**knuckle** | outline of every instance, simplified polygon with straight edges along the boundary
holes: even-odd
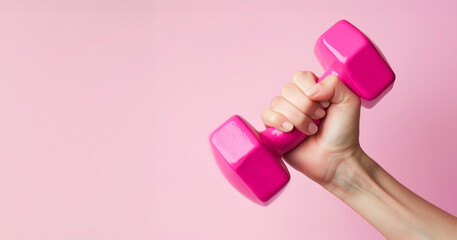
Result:
[[[313,73],[310,71],[300,71],[294,74],[292,79],[294,80],[292,81],[299,81],[301,79],[314,79],[315,77],[314,73]]]
[[[305,75],[303,75],[305,78],[314,79],[315,76],[313,72],[309,71],[306,71],[302,73]]]
[[[288,83],[284,85],[283,86],[281,89],[281,95],[283,96],[287,95],[290,91],[291,90],[295,87],[295,84],[293,83]]]
[[[270,109],[267,108],[265,109],[261,112],[261,116],[262,120],[266,120],[268,117],[268,116]]]
[[[303,71],[299,71],[297,72],[292,76],[292,80],[296,80],[296,79],[300,78],[300,77],[303,73]]]
[[[339,81],[338,77],[333,74],[330,74],[328,77],[329,82],[333,83],[331,84],[333,85],[338,84]]]
[[[282,97],[280,96],[276,96],[271,100],[270,104],[270,108],[273,109],[277,108],[282,100]]]
[[[292,78],[293,81],[296,81],[306,76],[309,73],[306,71],[299,71],[295,73]]]

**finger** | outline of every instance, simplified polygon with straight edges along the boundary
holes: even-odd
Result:
[[[319,119],[325,116],[325,112],[321,105],[317,102],[312,101],[300,90],[296,84],[292,83],[287,83],[282,87],[281,92],[283,97],[296,108],[312,119]]]
[[[311,87],[316,84],[317,79],[318,79],[314,74],[314,73],[307,71],[299,71],[293,75],[292,80],[298,87],[298,88],[304,92]]]
[[[329,101],[336,104],[342,104],[340,103],[359,105],[360,101],[359,97],[352,92],[349,88],[334,75],[329,75],[319,83],[315,84],[304,92],[311,100],[316,101]]]
[[[270,109],[273,111],[280,114],[286,118],[290,122],[299,130],[307,135],[311,135],[317,132],[318,128],[316,124],[314,123],[312,119],[296,108],[286,100],[282,97],[279,96],[272,99]]]
[[[320,104],[323,108],[327,108],[330,104],[330,101],[321,101],[319,102]]]
[[[293,75],[292,80],[303,93],[310,88],[315,85],[317,80],[318,80],[317,76],[313,73],[309,71],[299,71]],[[323,108],[327,108],[331,102],[327,101],[321,101],[320,104]]]
[[[286,132],[290,132],[293,128],[293,124],[288,121],[285,117],[278,113],[274,112],[270,109],[264,109],[266,110],[262,111],[261,118],[265,125],[266,126],[272,127],[281,131]]]

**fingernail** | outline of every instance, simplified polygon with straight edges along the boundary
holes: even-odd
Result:
[[[320,84],[315,84],[315,85],[306,91],[305,94],[310,97],[318,93],[321,87]]]
[[[292,124],[289,122],[284,122],[282,123],[283,131],[284,131],[288,132],[292,130],[293,128],[293,124]]]
[[[325,115],[325,111],[321,108],[317,108],[314,113],[314,116],[317,118],[321,118]]]
[[[330,104],[330,102],[328,101],[321,101],[320,104],[323,108],[327,108]]]
[[[313,122],[310,122],[308,129],[309,133],[312,134],[316,133],[318,129],[317,125]]]

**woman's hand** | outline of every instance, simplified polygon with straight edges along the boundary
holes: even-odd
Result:
[[[330,75],[316,84],[317,77],[311,72],[298,72],[293,77],[293,82],[283,86],[280,96],[273,98],[269,109],[265,109],[262,113],[262,119],[266,126],[270,126],[286,132],[295,128],[310,136],[294,149],[286,154],[284,158],[289,164],[315,181],[321,184],[328,184],[334,179],[335,173],[342,162],[362,153],[358,140],[359,134],[360,99],[334,75]],[[318,128],[313,120],[321,118],[325,117]],[[324,108],[327,108],[325,113]]]

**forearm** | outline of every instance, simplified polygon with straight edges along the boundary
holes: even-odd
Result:
[[[405,187],[397,181],[376,163],[364,153],[360,152],[340,163],[331,181],[322,185],[356,211],[382,233],[387,239],[455,239],[457,236],[457,218],[449,214],[426,201]]]

